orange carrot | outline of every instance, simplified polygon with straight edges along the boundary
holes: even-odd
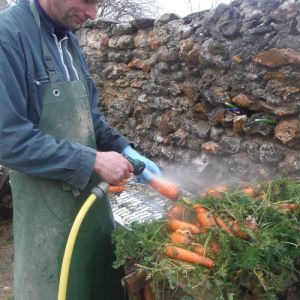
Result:
[[[199,234],[200,232],[199,227],[198,229],[195,225],[191,224],[190,223],[175,219],[172,219],[167,221],[166,226],[169,230],[174,231],[179,230],[177,229],[184,230],[188,230],[193,234]]]
[[[201,225],[199,221],[197,220],[199,219],[195,220],[193,224],[198,228],[201,228]]]
[[[198,228],[200,232],[198,233],[202,234],[205,234],[207,231],[207,229],[202,227],[198,220],[196,220],[193,224]]]
[[[230,226],[231,224],[232,230],[237,237],[244,239],[248,239],[249,237],[247,233],[241,229],[241,227],[236,223],[238,222],[232,219],[230,219],[229,222]]]
[[[108,191],[110,193],[119,193],[123,192],[126,188],[123,186],[120,185],[116,186],[109,186]]]
[[[171,200],[177,200],[179,197],[181,193],[179,187],[173,183],[166,180],[162,178],[157,176],[153,176],[153,178],[149,183],[151,186],[161,194]]]
[[[179,229],[174,232],[171,233],[170,238],[172,243],[177,244],[179,244],[188,245],[192,243],[190,233],[187,229],[187,231],[183,231]]]
[[[219,250],[219,245],[215,240],[211,240],[210,247],[211,247],[211,251],[213,255],[217,255],[217,254]]]
[[[206,196],[217,198],[220,198],[221,197],[221,193],[218,191],[214,189],[209,189],[207,192]]]
[[[225,222],[220,216],[216,215],[215,214],[214,219],[215,221],[218,226],[225,231],[228,235],[232,236],[233,234],[229,227],[227,226]]]
[[[255,218],[251,216],[249,216],[246,218],[246,222],[245,224],[248,229],[255,230],[257,226],[257,222]]]
[[[247,195],[253,197],[254,195],[254,189],[251,187],[245,187],[247,188],[243,188],[242,191]]]
[[[175,259],[186,262],[192,263],[199,264],[208,268],[213,268],[214,264],[213,260],[207,257],[202,256],[192,251],[184,249],[179,247],[173,246],[166,246],[164,250],[165,254],[170,258]]]
[[[168,211],[167,214],[167,218],[169,219],[173,219],[184,220],[187,213],[187,212],[184,206],[183,206],[179,204],[175,204],[177,205],[173,205]]]
[[[211,213],[205,208],[199,204],[198,204],[194,206],[195,213],[196,211],[197,218],[200,224],[205,230],[215,225],[215,222]]]
[[[300,205],[296,204],[288,203],[282,203],[278,205],[280,206],[279,207],[282,211],[289,212],[293,211],[299,208],[300,206]]]
[[[128,179],[124,179],[122,180],[117,184],[119,185],[122,186],[120,185],[125,185],[128,181]]]
[[[204,256],[206,251],[206,249],[200,244],[194,244],[192,248],[193,252],[194,252],[202,256]]]
[[[199,196],[202,198],[204,198],[206,196],[206,192],[199,192]]]
[[[220,198],[222,197],[222,193],[228,192],[229,190],[229,188],[223,185],[219,185],[213,188],[208,190],[206,196],[214,197],[216,198]]]

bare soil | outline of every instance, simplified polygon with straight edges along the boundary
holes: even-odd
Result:
[[[13,289],[13,237],[12,222],[12,218],[9,218],[1,216],[2,213],[0,209],[0,300],[7,300],[12,299]]]

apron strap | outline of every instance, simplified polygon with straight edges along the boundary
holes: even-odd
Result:
[[[46,68],[46,70],[49,76],[50,81],[58,81],[59,79],[55,72],[52,59],[47,46],[46,45],[44,38],[41,32],[41,27],[40,16],[38,11],[34,2],[34,0],[30,0],[30,8],[32,12],[39,30],[41,39],[42,49],[43,54],[43,58]]]

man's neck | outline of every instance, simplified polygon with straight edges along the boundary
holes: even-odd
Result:
[[[43,15],[45,19],[46,19],[52,24],[54,29],[54,33],[56,34],[59,39],[63,37],[68,31],[68,29],[56,23],[55,19],[51,16],[54,14],[51,14],[52,9],[51,8],[52,6],[50,2],[52,2],[49,0],[34,0],[39,11],[41,15]]]
[[[53,17],[52,16],[52,8],[51,1],[47,0],[36,0],[40,5],[43,9],[46,14],[54,21]]]

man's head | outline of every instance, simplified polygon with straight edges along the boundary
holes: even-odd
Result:
[[[96,19],[97,5],[102,1],[92,0],[40,0],[41,5],[50,18],[58,24],[72,30],[76,30],[80,28],[81,25],[88,19]]]

